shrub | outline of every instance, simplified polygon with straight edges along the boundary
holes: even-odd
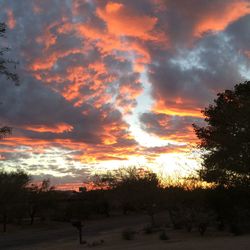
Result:
[[[185,225],[187,232],[191,232],[193,227],[193,225],[191,221],[187,221],[186,220]]]
[[[202,237],[205,233],[207,229],[208,224],[204,222],[202,223],[200,223],[198,227],[198,229],[200,233],[200,234]]]
[[[153,227],[150,225],[146,225],[143,229],[144,233],[147,234],[152,234],[153,232]]]
[[[122,231],[122,238],[125,240],[133,240],[135,236],[135,231],[131,229],[124,229],[126,230]]]
[[[169,240],[169,236],[167,235],[165,230],[163,230],[159,235],[159,239],[162,240]]]
[[[243,234],[243,230],[241,228],[239,224],[235,223],[234,223],[230,225],[230,232],[234,234],[236,236],[242,235]]]

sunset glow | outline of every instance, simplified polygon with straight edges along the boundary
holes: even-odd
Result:
[[[212,102],[218,92],[244,80],[249,76],[250,58],[250,5],[248,0],[183,1],[179,0],[112,1],[66,0],[59,1],[49,0],[40,1],[36,0],[8,1],[0,0],[0,22],[4,22],[8,27],[5,38],[1,38],[1,47],[8,45],[11,49],[7,57],[19,62],[16,70],[20,78],[20,86],[15,86],[1,75],[0,110],[0,126],[9,126],[13,128],[13,134],[0,142],[0,166],[8,170],[21,169],[26,171],[38,180],[48,177],[63,190],[72,184],[75,189],[92,174],[125,166],[147,166],[163,176],[184,176],[200,166],[199,154],[195,150],[197,139],[193,131],[192,123],[203,124],[202,109]]]

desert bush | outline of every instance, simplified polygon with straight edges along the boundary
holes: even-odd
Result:
[[[146,225],[143,229],[144,233],[147,234],[157,233],[162,231],[163,229],[161,225],[157,225],[151,226],[153,225],[150,224]]]
[[[171,220],[173,227],[173,229],[177,230],[182,229],[183,225],[183,217],[181,213],[181,211],[179,211],[176,207],[175,211],[174,209],[169,209],[170,220]]]
[[[169,236],[167,235],[165,230],[163,230],[159,235],[159,239],[162,240],[169,240]]]
[[[144,233],[147,234],[152,234],[153,232],[153,227],[150,225],[146,225],[143,229]]]
[[[239,224],[235,223],[234,223],[230,225],[230,232],[232,233],[236,236],[242,235],[243,233],[243,232]]]
[[[127,240],[133,240],[135,237],[135,233],[137,233],[133,230],[129,228],[122,231],[122,239]]]
[[[208,225],[207,223],[203,222],[204,223],[200,223],[198,226],[198,230],[199,230],[201,236],[203,236],[205,233],[207,229]]]
[[[185,227],[187,231],[187,232],[191,232],[193,227],[192,221],[190,220],[186,220],[185,223]]]

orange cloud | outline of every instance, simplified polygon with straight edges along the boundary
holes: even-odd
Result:
[[[41,14],[43,10],[42,9],[41,7],[34,3],[33,2],[33,7],[32,8],[33,12],[37,14]]]
[[[49,49],[48,48],[56,43],[56,40],[57,38],[55,34],[52,34],[51,29],[57,26],[58,24],[58,22],[57,22],[50,24],[44,31],[42,35],[41,35],[36,38],[36,42],[45,46],[45,49]]]
[[[71,183],[57,184],[55,187],[56,190],[60,190],[65,191],[70,190],[78,192],[81,187],[82,189],[82,187],[87,189],[87,191],[100,189],[102,187],[97,186],[95,183],[91,182],[82,182],[84,183],[80,182],[78,183],[74,182],[76,183]]]
[[[188,116],[172,115],[161,113],[156,113],[152,112],[150,113],[144,113],[140,118],[141,123],[144,130],[150,134],[155,135],[162,139],[174,142],[185,144],[185,147],[196,142],[197,138],[194,132],[192,124],[200,120],[196,118]],[[182,151],[186,149],[181,148]]]
[[[75,26],[77,33],[84,37],[88,39],[89,43],[96,46],[102,52],[103,56],[108,55],[113,55],[116,60],[123,61],[127,59],[132,53],[134,57],[133,64],[135,72],[142,72],[146,64],[150,63],[151,59],[150,55],[147,49],[143,47],[143,46],[140,42],[136,41],[121,40],[118,35],[112,33],[108,33],[95,27],[88,24],[81,24]],[[116,51],[125,52],[123,56],[116,55]],[[154,36],[155,40],[158,36]],[[129,52],[128,50],[129,47]]]
[[[11,9],[7,9],[7,19],[8,17],[7,21],[7,25],[10,29],[14,29],[16,25],[16,21],[12,10]]]
[[[157,100],[152,110],[157,113],[162,113],[168,115],[187,116],[202,118],[203,118],[203,116],[201,112],[201,108],[199,107],[195,107],[195,106],[192,102],[190,103],[189,104],[187,100],[183,100],[179,98],[178,98],[173,102],[176,104],[166,104],[164,99],[161,99]]]
[[[123,4],[119,3],[109,2],[104,9],[98,8],[97,11],[97,15],[106,22],[108,30],[111,34],[118,36],[127,36],[138,37],[144,40],[154,40],[155,38],[150,33],[153,29],[157,22],[157,18],[144,15],[138,15],[131,10],[128,10]]]
[[[46,132],[55,133],[60,133],[72,131],[73,127],[71,125],[64,123],[60,123],[52,126],[40,125],[32,125],[23,127],[24,129],[36,132],[42,133]]]
[[[247,51],[244,51],[244,53],[249,59],[250,57],[250,51],[249,50],[245,50]]]
[[[31,61],[30,68],[33,71],[48,70],[52,69],[52,68],[58,60],[69,55],[78,53],[82,52],[82,50],[77,48],[73,49],[70,49],[66,51],[55,51],[55,50],[49,53],[49,52],[44,51],[44,53],[45,53],[43,58],[35,58]],[[45,43],[47,44],[46,46],[49,44]]]
[[[202,36],[203,33],[211,31],[214,32],[223,31],[227,26],[241,17],[245,15],[250,14],[250,6],[248,1],[243,1],[239,0],[241,1],[228,2],[228,4],[226,5],[224,10],[214,10],[214,12],[210,13],[209,13],[203,17],[201,19],[197,24],[194,30],[194,35],[200,37],[198,36]]]

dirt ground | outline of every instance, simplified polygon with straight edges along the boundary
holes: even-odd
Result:
[[[40,246],[36,246],[24,249],[31,250],[38,250],[42,249],[55,250],[63,249],[61,250],[76,249],[89,249],[112,250],[125,250],[129,249],[140,250],[163,250],[167,249],[176,250],[224,250],[250,250],[250,235],[241,236],[237,237],[227,236],[220,236],[215,237],[211,236],[206,236],[202,238],[191,235],[188,237],[182,237],[181,233],[177,235],[170,234],[173,238],[166,241],[161,241],[157,234],[147,235],[138,235],[134,240],[128,241],[122,240],[120,232],[110,232],[105,234],[100,237],[89,239],[88,240],[90,243],[99,240],[100,238],[106,240],[103,244],[98,246],[80,245],[75,241],[70,241],[70,242],[61,240],[57,242],[41,244]]]
[[[161,250],[166,249],[177,250],[181,249],[192,250],[250,250],[250,235],[234,236],[226,232],[219,233],[210,227],[206,233],[202,238],[196,230],[188,233],[184,230],[174,230],[170,228],[166,228],[166,233],[169,239],[164,241],[159,239],[160,232],[156,232],[152,234],[145,234],[143,230],[148,221],[147,216],[129,215],[131,216],[120,216],[107,219],[103,219],[99,221],[88,221],[83,229],[83,239],[87,241],[87,244],[81,245],[78,242],[77,231],[68,223],[52,223],[40,225],[33,227],[28,226],[21,228],[10,228],[6,234],[0,233],[0,249],[26,250],[73,250],[81,249],[122,250],[132,249],[141,250]],[[122,239],[122,233],[126,228],[130,228],[136,231],[134,240],[126,240]],[[92,246],[94,242],[98,246]],[[105,242],[100,244],[101,240]],[[158,219],[164,220],[162,217]]]

